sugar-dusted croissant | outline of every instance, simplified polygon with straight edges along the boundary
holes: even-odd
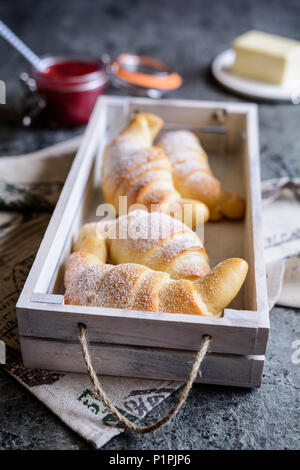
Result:
[[[198,199],[203,202],[208,206],[210,213],[210,220],[216,220],[225,217],[232,219],[237,219],[243,217],[245,210],[245,203],[244,199],[234,193],[223,191],[220,183],[213,175],[209,165],[207,156],[195,134],[189,131],[183,130],[166,132],[158,144],[163,150],[171,163],[173,170],[174,185],[183,198],[189,198]]]
[[[206,274],[210,269],[207,255],[199,236],[183,223],[165,214],[158,212],[149,213],[141,210],[136,210],[109,222],[90,223],[83,226],[79,233],[78,242],[73,246],[76,249],[89,251],[85,237],[89,240],[96,240],[95,233],[102,239],[101,235],[105,236],[110,260],[113,264],[128,263],[138,263],[155,270],[168,272],[172,279],[196,279]],[[67,264],[66,273],[73,270],[73,264]],[[90,244],[90,252],[95,254],[95,250]],[[74,278],[75,274],[68,273],[68,278]],[[90,261],[85,259],[85,263]]]
[[[210,316],[220,316],[223,310],[238,293],[246,277],[248,266],[244,260],[237,258],[231,258],[222,262],[204,277],[193,281],[185,280],[172,280],[167,273],[159,272],[137,264],[123,264],[115,266],[107,264],[101,265],[93,265],[85,269],[69,286],[64,297],[65,304],[126,309],[159,312],[180,313]]]
[[[110,260],[113,264],[128,263],[136,263],[144,265],[154,270],[167,272],[172,279],[195,279],[201,277],[211,270],[208,261],[208,257],[199,236],[183,223],[165,214],[158,212],[148,213],[144,211],[137,210],[120,217],[116,222],[116,237],[112,237],[107,239],[109,250]],[[128,235],[122,239],[122,234]]]
[[[106,263],[107,259],[107,249],[106,242],[102,235],[96,230],[97,226],[97,223],[90,223],[83,226],[80,231],[77,239],[73,246],[74,251],[69,257],[65,268],[64,281],[65,288],[67,288],[78,275],[88,266],[102,264]]]
[[[149,113],[138,113],[124,130],[107,146],[104,152],[102,171],[102,189],[106,202],[112,204],[116,209],[117,213],[120,213],[120,197],[126,196],[128,209],[134,204],[143,204],[146,210],[154,210],[172,214],[182,220],[181,209],[184,204],[190,204],[192,208],[192,216],[190,221],[185,221],[191,226],[195,226],[197,221],[204,222],[209,218],[209,212],[206,205],[198,201],[187,199],[183,199],[175,189],[172,176],[172,168],[163,151],[157,147],[152,147],[153,140],[163,126],[163,121],[158,117]]]

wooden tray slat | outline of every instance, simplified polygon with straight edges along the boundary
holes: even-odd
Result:
[[[165,348],[174,348],[190,350],[199,348],[203,334],[210,334],[213,338],[211,348],[212,352],[238,354],[264,354],[266,349],[266,340],[268,333],[268,329],[262,327],[257,329],[255,325],[256,312],[248,312],[251,319],[253,315],[253,322],[240,320],[240,325],[236,325],[236,319],[232,320],[188,315],[162,314],[145,312],[141,314],[137,312],[116,310],[85,308],[86,313],[78,313],[74,305],[71,310],[68,305],[68,312],[63,312],[61,306],[52,305],[52,310],[45,310],[40,306],[38,310],[23,310],[19,318],[19,331],[24,336],[32,336],[65,340],[76,340],[78,336],[78,322],[86,324],[90,340],[94,342],[135,345]]]
[[[119,345],[90,343],[89,348],[95,370],[100,375],[113,375],[121,377],[133,377],[185,381],[195,358],[195,351],[168,350],[162,350],[155,348],[129,347]],[[202,364],[201,373],[194,382],[201,383],[218,384],[245,387],[260,387],[264,362],[264,356],[239,356],[208,353]],[[60,341],[54,341],[35,338],[21,337],[21,345],[26,367],[33,368],[86,373],[86,367],[83,360],[79,342],[75,343]]]

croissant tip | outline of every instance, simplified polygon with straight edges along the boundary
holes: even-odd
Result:
[[[244,259],[236,257],[237,258],[229,258],[228,260],[224,260],[231,263],[233,268],[238,269],[240,269],[241,274],[243,271],[245,274],[246,275],[248,271],[248,263]]]
[[[236,276],[236,279],[239,279],[240,284],[241,284],[239,288],[240,288],[244,281],[248,272],[248,262],[241,258],[236,257],[234,258],[229,258],[225,260],[218,265],[219,266],[223,268],[222,270],[223,272],[227,272],[228,275],[230,272]]]
[[[248,263],[244,260],[240,258],[229,258],[220,263],[205,276],[196,281],[197,289],[201,295],[207,307],[208,312],[212,315],[217,316],[223,311],[236,296],[240,290],[245,280],[248,270]]]

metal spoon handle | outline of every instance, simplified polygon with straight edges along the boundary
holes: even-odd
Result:
[[[43,71],[44,69],[43,61],[17,36],[15,34],[7,25],[0,20],[0,35],[10,43],[16,50],[20,52],[27,61],[39,71]]]

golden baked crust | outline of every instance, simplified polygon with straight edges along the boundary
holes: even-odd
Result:
[[[194,279],[202,276],[207,273],[210,269],[208,262],[208,258],[202,243],[198,235],[181,222],[165,214],[158,212],[148,213],[144,211],[137,210],[119,218],[116,223],[116,230],[117,238],[111,240],[109,243],[110,260],[115,264],[126,263],[136,263],[145,265],[154,270],[168,272],[172,278],[177,279],[183,278],[188,279]],[[126,238],[122,238],[117,234],[124,234],[128,234]]]
[[[102,264],[98,257],[91,253],[77,251],[72,253],[69,257],[65,268],[64,283],[66,290],[70,284],[76,279],[83,270],[92,265]]]
[[[197,279],[210,271],[208,257],[201,241],[197,234],[180,221],[160,212],[149,212],[137,210],[110,222],[102,223],[92,223],[84,225],[80,230],[78,240],[73,244],[81,251],[86,251],[99,256],[99,262],[105,262],[107,253],[112,264],[137,263],[158,271],[168,272],[173,279]],[[109,235],[105,242],[103,236]],[[66,267],[71,270],[71,265]]]
[[[207,275],[195,281],[183,280],[172,280],[168,274],[158,272],[137,264],[129,263],[115,266],[109,265],[93,265],[85,269],[68,287],[64,297],[66,304],[148,311],[191,314],[210,316],[220,316],[223,310],[237,294],[241,287],[247,274],[248,266],[246,262],[238,258],[232,258],[221,263]]]
[[[192,198],[204,202],[209,208],[211,220],[218,220],[223,217],[231,219],[238,219],[244,216],[245,208],[245,202],[243,198],[234,193],[222,191],[221,183],[214,177],[210,168],[207,156],[196,135],[189,131],[185,130],[171,131],[164,134],[158,145],[163,149],[172,166],[174,183],[176,190],[180,193],[183,198]]]
[[[159,117],[149,113],[138,113],[129,124],[106,148],[104,152],[102,171],[102,189],[106,202],[113,204],[119,214],[119,197],[127,196],[128,210],[132,204],[144,204],[147,210],[151,210],[154,204],[157,210],[168,213],[176,202],[182,207],[184,200],[174,187],[171,165],[162,149],[152,146],[153,140],[162,128],[163,122]],[[204,222],[208,220],[209,214],[207,206],[200,201],[190,200],[189,203],[196,207]],[[196,225],[195,211],[192,212],[194,216],[189,223],[192,227]]]

